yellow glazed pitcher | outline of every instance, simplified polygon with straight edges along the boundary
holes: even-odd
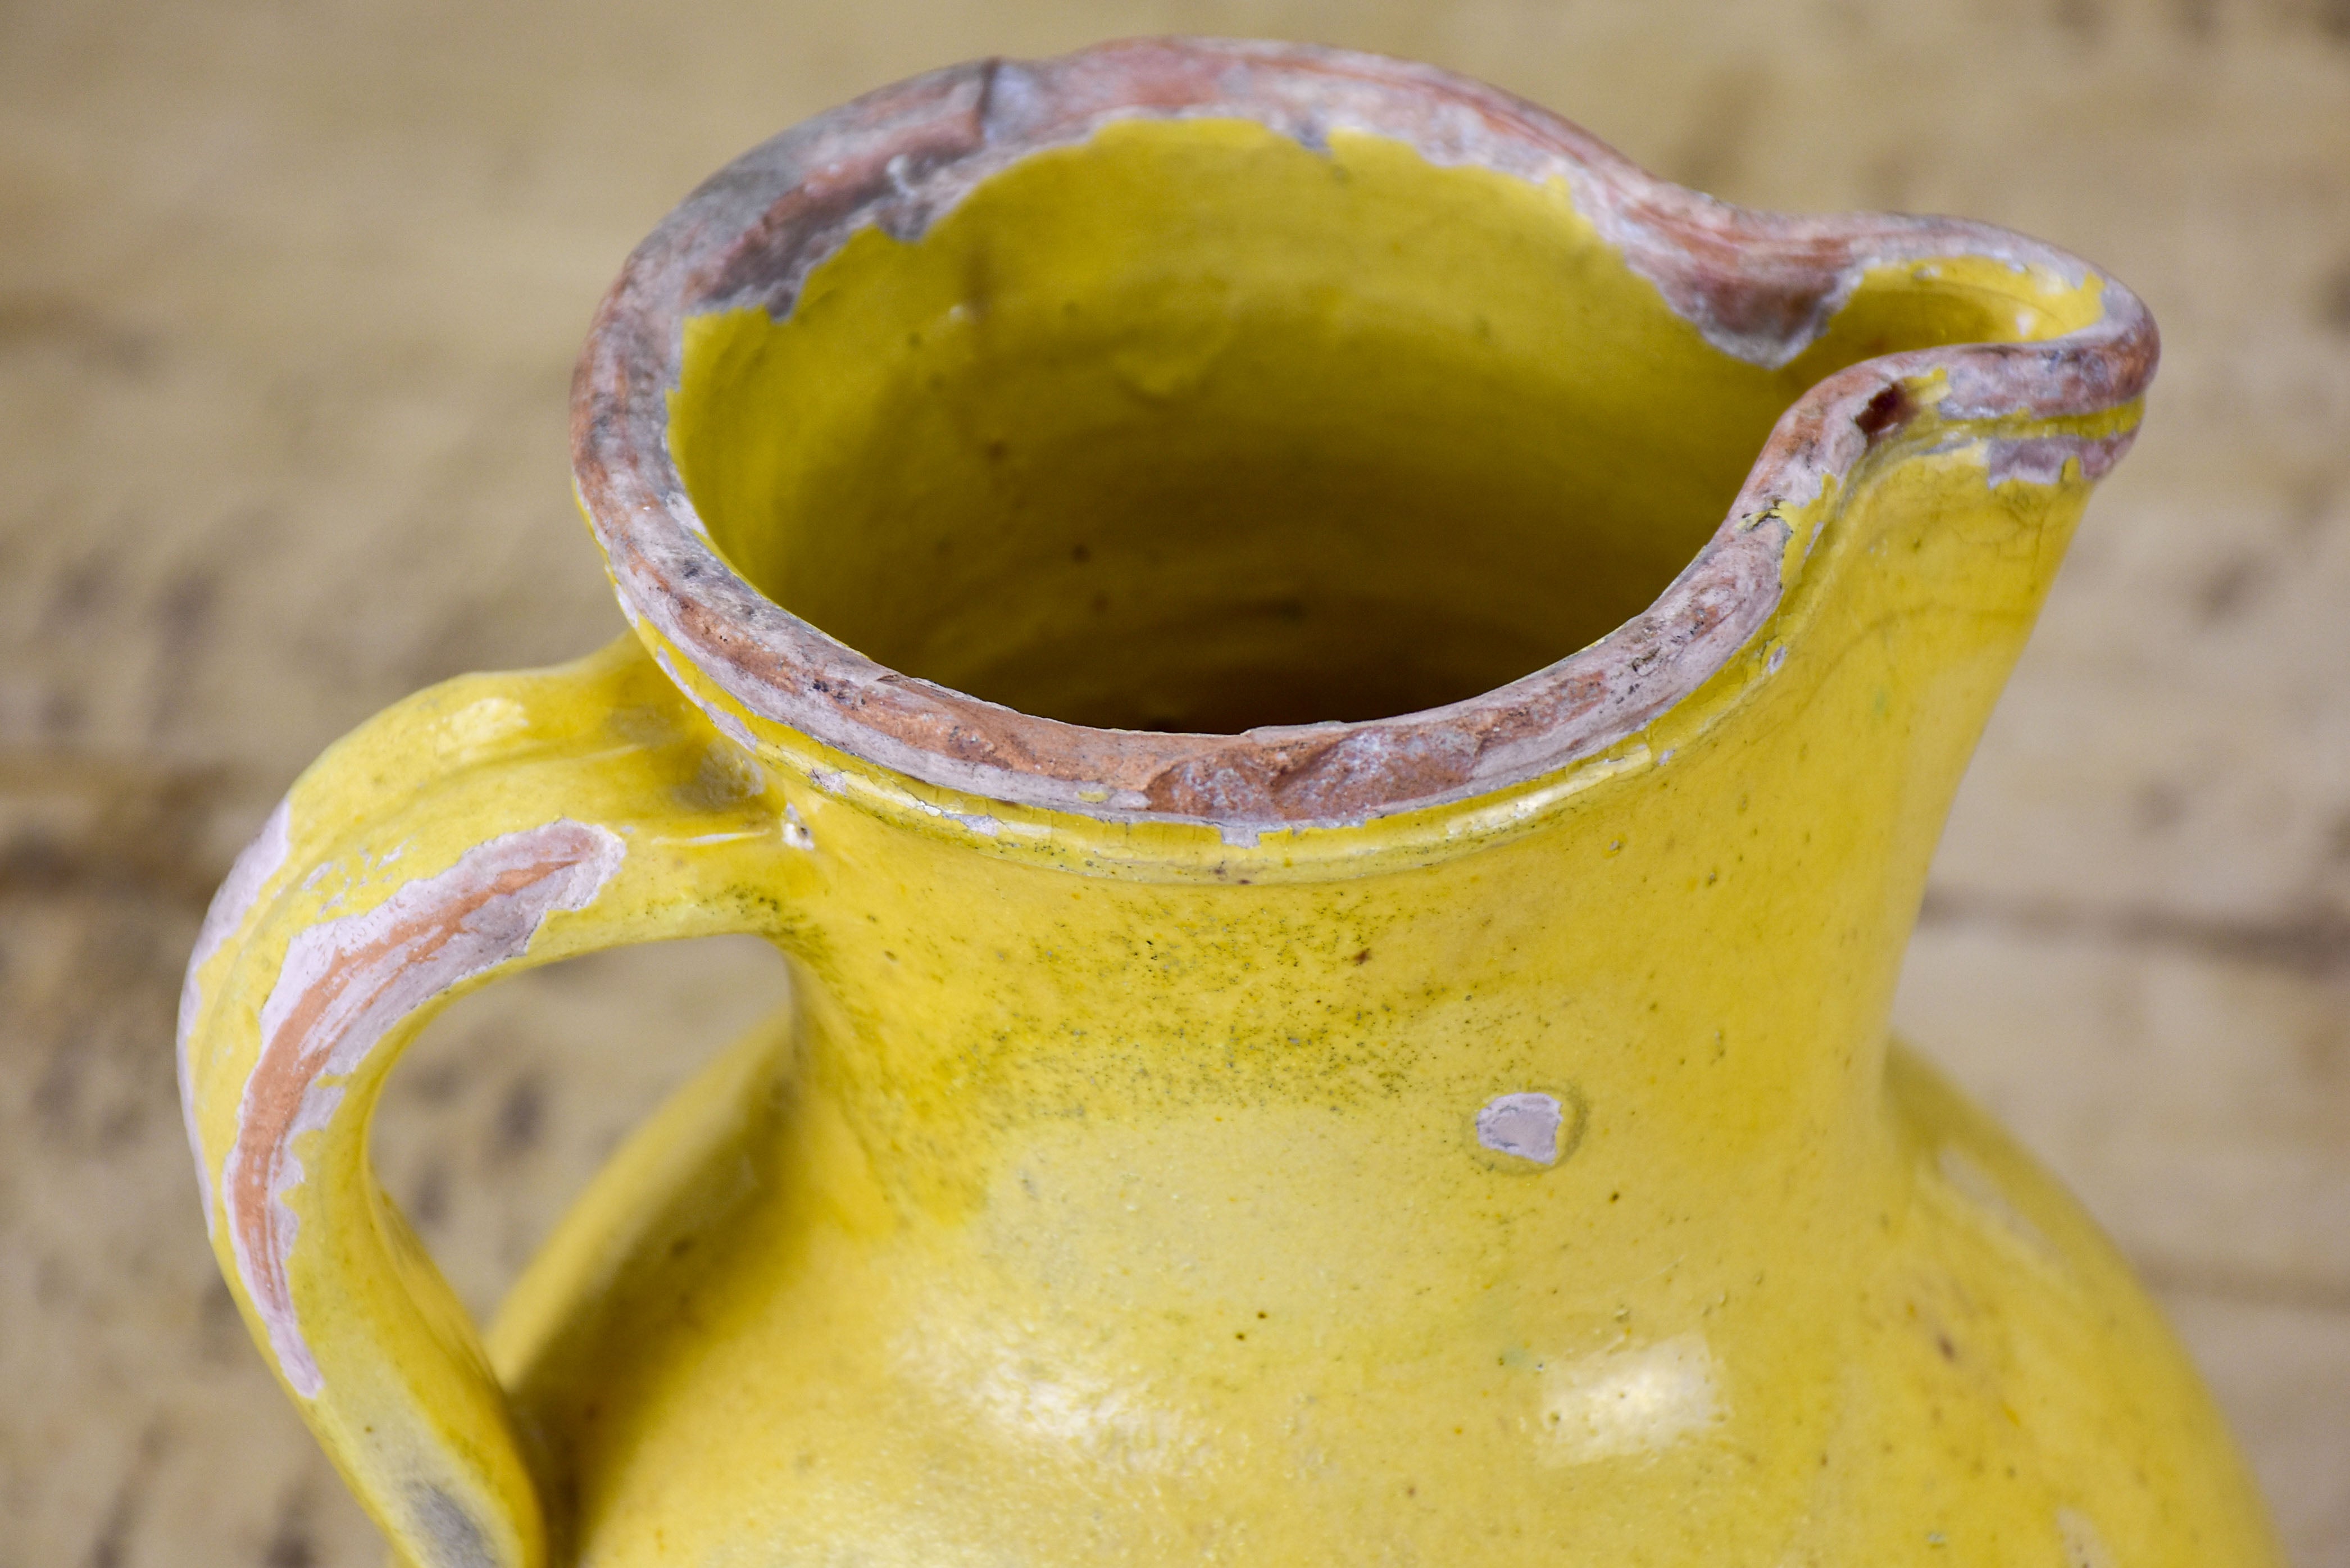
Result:
[[[2278,1561],[2257,1501],[2204,1391],[2121,1260],[2046,1177],[1886,1033],[1889,999],[1946,805],[2092,485],[2129,445],[2157,353],[2152,322],[2118,282],[2048,245],[1953,220],[1749,213],[1651,179],[1545,111],[1431,68],[1296,46],[1162,40],[945,70],[858,99],[754,150],[696,192],[632,257],[598,317],[575,383],[576,483],[634,634],[573,667],[456,680],[397,705],[325,753],[234,867],[191,962],[180,1039],[187,1114],[219,1264],[287,1391],[403,1558],[416,1565],[1721,1565],[1724,1568],[2254,1568]],[[490,977],[603,946],[755,931],[790,957],[797,1002],[658,1111],[588,1190],[479,1338],[369,1168],[367,1128],[386,1074],[424,1018]]]

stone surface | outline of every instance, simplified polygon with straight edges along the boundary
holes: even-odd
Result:
[[[1960,802],[1898,1006],[1899,1023],[2053,1162],[2147,1272],[2234,1417],[2302,1568],[2350,1568],[2350,12],[2340,0],[1962,0],[1954,4],[1257,0],[604,5],[16,0],[0,10],[0,1567],[374,1563],[380,1550],[248,1345],[204,1250],[171,1085],[171,1012],[203,898],[295,770],[342,730],[414,686],[468,669],[544,662],[591,649],[620,626],[567,496],[563,431],[567,370],[593,304],[629,245],[695,181],[773,130],[867,87],[951,60],[1162,29],[1308,37],[1438,60],[1552,104],[1663,173],[1753,204],[1956,212],[2016,226],[2095,256],[2148,297],[2168,348],[2142,445],[2100,497]],[[783,992],[778,965],[754,947],[712,944],[590,960],[471,999],[434,1026],[396,1080],[379,1139],[386,1177],[474,1310],[485,1311],[554,1215],[635,1115]]]

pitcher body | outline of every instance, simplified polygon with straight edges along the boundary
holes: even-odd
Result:
[[[1956,221],[1749,214],[1651,180],[1544,112],[1432,69],[1292,46],[1165,40],[941,71],[787,131],[703,187],[634,255],[599,317],[575,387],[575,472],[633,631],[576,667],[450,682],[383,714],[320,759],[230,878],[191,969],[182,1045],[192,1136],[223,1269],[289,1392],[401,1553],[424,1563],[2273,1563],[2258,1503],[2205,1393],[2123,1262],[2043,1174],[1886,1034],[1892,991],[1943,813],[2093,484],[2128,447],[2156,352],[2151,321],[2120,284],[2048,246]],[[760,932],[793,963],[795,1002],[660,1110],[603,1172],[478,1339],[368,1170],[364,1127],[385,1072],[436,1006],[495,975],[595,947],[724,930]]]

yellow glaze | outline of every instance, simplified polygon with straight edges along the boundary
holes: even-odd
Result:
[[[1889,349],[2054,336],[2097,317],[2096,292],[1971,256],[1873,270],[1819,342],[1775,372],[1716,351],[1602,240],[1566,190],[1477,168],[1434,169],[1402,142],[1337,131],[1321,154],[1247,121],[1114,122],[1087,145],[1033,154],[982,185],[912,247],[866,229],[812,276],[785,326],[755,309],[692,317],[671,436],[679,468],[714,540],[751,581],[806,619],[888,667],[1030,711],[1092,725],[1228,732],[1263,723],[1377,718],[1476,696],[1600,638],[1648,604],[1719,525],[1781,410],[1825,374]]]
[[[1718,677],[1636,735],[1558,774],[1452,805],[1249,839],[1177,821],[1126,825],[952,794],[823,747],[748,712],[650,630],[568,670],[452,681],[372,720],[305,774],[243,919],[192,975],[192,1113],[214,1214],[278,971],[301,931],[368,912],[497,836],[566,818],[628,844],[592,902],[547,914],[517,966],[615,942],[749,929],[790,955],[800,999],[648,1122],[548,1242],[480,1347],[367,1170],[364,1127],[381,1078],[428,1002],[369,1054],[301,1150],[286,1278],[324,1385],[301,1405],[353,1486],[416,1563],[1752,1565],[1755,1568],[2254,1568],[2277,1562],[2259,1506],[2204,1392],[2121,1260],[2049,1179],[1885,1033],[1889,998],[1941,817],[1981,725],[2036,612],[2089,487],[1989,479],[1990,441],[2059,429],[1943,421],[1919,385],[1920,415],[1814,501],[1793,506],[1780,609]],[[712,536],[761,587],[885,662],[1063,717],[1136,722],[1245,711],[1261,669],[1283,719],[1496,683],[1564,654],[1646,601],[1711,533],[1780,410],[1821,373],[1892,347],[2057,333],[2096,317],[2094,293],[1978,261],[1873,273],[1819,343],[1779,372],[1719,355],[1601,244],[1565,195],[1347,136],[1314,153],[1242,125],[1130,123],[995,177],[913,244],[860,234],[812,280],[795,316],[698,321],[671,438]],[[1477,1115],[1502,1096],[1541,1094],[1561,1109],[1554,1164],[1488,1147]],[[224,1220],[214,1241],[265,1346],[271,1343]],[[1285,223],[1352,249],[1255,241]]]

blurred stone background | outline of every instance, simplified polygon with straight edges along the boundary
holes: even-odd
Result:
[[[210,888],[286,783],[326,742],[389,701],[447,674],[569,658],[621,629],[570,504],[564,440],[567,375],[595,301],[632,244],[699,178],[775,130],[867,88],[959,57],[1054,52],[1109,35],[1180,30],[1315,38],[1442,62],[1556,107],[1666,175],[1755,205],[1957,212],[2044,235],[2112,266],[2153,304],[2168,348],[2141,446],[2102,493],[1960,801],[1903,988],[1898,1022],[2069,1179],[2146,1271],[2239,1427],[2301,1568],[2350,1568],[2350,0],[1779,0],[1731,7],[1681,0],[1112,0],[468,4],[453,0],[0,0],[0,1568],[374,1564],[381,1550],[249,1347],[205,1251],[175,1107],[170,1039],[180,971]],[[379,1144],[386,1177],[470,1303],[484,1312],[576,1185],[660,1092],[783,993],[778,963],[758,948],[721,943],[586,961],[477,997],[438,1024],[395,1081]]]

